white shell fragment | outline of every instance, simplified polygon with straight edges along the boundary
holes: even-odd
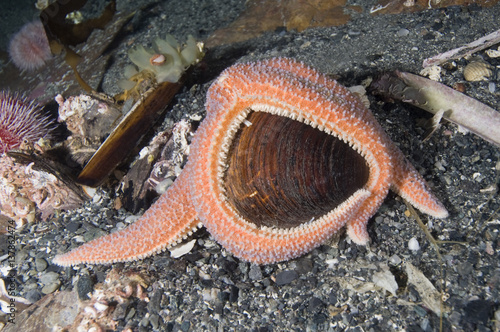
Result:
[[[425,76],[434,81],[441,81],[441,74],[442,68],[439,66],[436,65],[432,66],[423,68],[420,72],[420,75]]]
[[[190,252],[193,248],[196,242],[196,239],[193,239],[192,241],[186,242],[181,243],[169,249],[170,253],[171,253],[171,257],[176,258],[177,258],[181,257]]]
[[[433,284],[427,279],[423,273],[410,263],[405,263],[405,270],[408,277],[408,283],[414,285],[421,298],[424,305],[433,311],[436,315],[440,316],[442,312],[441,308],[441,295],[439,291],[437,291]]]
[[[485,53],[491,58],[495,58],[500,57],[500,46],[497,50],[491,49],[486,50]]]
[[[420,250],[420,246],[418,240],[414,237],[410,239],[408,243],[408,247],[411,251],[415,252],[419,250]]]
[[[373,275],[373,279],[372,279],[374,284],[386,290],[392,294],[392,295],[396,295],[397,290],[399,287],[396,281],[394,275],[390,272],[389,268],[379,272],[374,273]]]

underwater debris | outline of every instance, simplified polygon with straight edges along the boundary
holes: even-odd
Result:
[[[189,151],[189,138],[192,134],[191,129],[191,121],[184,119],[174,124],[172,128],[159,133],[153,138],[149,144],[140,151],[139,156],[134,162],[130,169],[123,178],[117,192],[117,201],[114,203],[124,207],[131,212],[136,213],[142,208],[151,204],[152,199],[163,193],[167,188],[180,173]]]
[[[500,147],[500,113],[494,109],[449,87],[437,82],[410,73],[395,71],[397,72],[386,73],[372,83],[370,89],[375,93],[391,99],[400,100],[409,103],[452,122],[464,127],[486,140]]]
[[[75,190],[71,188],[54,174],[38,168],[36,162],[31,162],[27,164],[19,163],[13,158],[7,155],[2,155],[0,158],[0,213],[15,220],[18,227],[35,221],[39,213],[41,220],[45,220],[57,210],[69,210],[78,207],[83,201],[82,196]]]
[[[105,138],[112,130],[114,124],[118,122],[122,114],[114,105],[85,94],[77,96],[72,96],[65,99],[62,95],[58,95],[54,98],[59,105],[59,122],[64,122],[71,133],[64,144],[69,148],[72,159],[82,166],[88,161],[98,148]]]
[[[192,67],[200,61],[204,55],[203,50],[203,43],[197,43],[191,35],[183,48],[171,36],[167,36],[165,40],[157,38],[154,43],[154,50],[147,50],[141,46],[130,52],[130,59],[142,70],[131,77],[132,87],[119,96],[115,97],[115,101],[126,100],[131,96],[136,95],[140,96],[139,100],[134,104],[130,110],[92,157],[78,177],[78,182],[91,187],[99,186],[111,172],[130,152],[138,143],[142,137],[153,125],[163,113],[182,86]],[[165,56],[165,61],[152,65],[150,59],[158,54]],[[149,87],[143,94],[140,90]]]
[[[500,29],[491,33],[472,42],[462,46],[445,52],[432,57],[428,58],[423,61],[423,67],[427,67],[441,64],[447,61],[460,58],[469,56],[477,52],[487,48],[500,42]]]
[[[96,284],[89,300],[83,301],[80,311],[72,325],[67,327],[69,331],[93,331],[116,330],[118,327],[118,322],[115,317],[116,313],[125,305],[125,309],[133,301],[139,300],[140,301],[149,302],[146,290],[150,283],[145,273],[129,270],[124,271],[118,268],[114,268],[107,274],[104,282]]]

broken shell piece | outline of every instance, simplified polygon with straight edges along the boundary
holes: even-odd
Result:
[[[102,100],[99,100],[91,96],[82,94],[78,96],[71,96],[66,99],[61,95],[58,95],[54,98],[59,105],[59,122],[64,122],[71,132],[71,136],[66,140],[65,145],[69,149],[72,160],[83,166],[97,149],[104,139],[112,130],[114,126],[122,115],[121,111],[112,104]]]
[[[468,81],[478,81],[487,80],[493,76],[493,66],[483,61],[471,61],[464,69],[464,78]]]
[[[147,91],[140,100],[136,102],[134,106],[116,127],[95,153],[78,176],[78,183],[92,187],[100,185],[119,163],[131,152],[132,148],[136,146],[142,137],[151,127],[163,113],[175,95],[183,85],[183,78],[179,82],[175,83],[165,82]]]
[[[182,257],[183,256],[190,252],[194,246],[196,242],[196,239],[194,239],[188,242],[178,244],[169,249],[170,253],[171,253],[171,257],[176,258]]]
[[[426,67],[420,71],[420,75],[430,77],[428,78],[434,81],[441,81],[441,73],[442,69],[440,66],[434,65],[435,66]]]
[[[500,48],[499,46],[497,50],[491,49],[486,50],[485,53],[491,58],[495,58],[500,57]]]
[[[81,136],[86,138],[91,137],[98,137],[105,136],[111,132],[113,123],[121,116],[121,112],[110,104],[94,98],[88,95],[83,94],[78,96],[72,96],[65,99],[62,95],[57,95],[55,99],[59,106],[59,115],[58,122],[65,122],[68,129],[72,132],[73,136]]]

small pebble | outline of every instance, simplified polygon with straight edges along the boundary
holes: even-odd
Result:
[[[132,307],[126,316],[125,319],[127,321],[131,319],[135,316],[136,312],[136,309],[133,307]]]
[[[420,250],[420,246],[418,240],[414,237],[410,239],[408,243],[408,247],[411,251],[416,252],[419,250]]]
[[[493,82],[489,82],[488,85],[488,89],[490,93],[495,93],[496,89],[496,84]]]
[[[289,271],[284,271],[277,274],[275,283],[279,286],[286,285],[298,278],[298,276],[299,276],[297,272],[293,270],[287,270]]]
[[[393,255],[389,258],[390,263],[394,265],[397,265],[401,264],[402,260],[401,259],[398,255],[395,254]]]
[[[43,272],[47,268],[48,264],[45,259],[41,258],[36,258],[35,261],[35,268],[37,272]]]
[[[297,261],[297,265],[295,269],[300,275],[305,274],[312,271],[313,267],[313,262],[311,259],[307,258],[302,258]]]
[[[42,284],[47,285],[55,283],[57,281],[59,281],[59,274],[55,272],[49,272],[42,274],[39,279]]]
[[[400,29],[397,33],[397,34],[399,37],[403,37],[408,35],[410,31],[407,29],[404,28]]]
[[[239,293],[239,288],[233,285],[232,284],[229,299],[229,301],[232,303],[234,303],[238,301]]]
[[[338,298],[336,293],[332,291],[329,295],[329,301],[330,305],[334,305],[338,302],[337,301]]]
[[[72,221],[66,225],[66,229],[67,229],[69,233],[74,233],[81,227],[81,223],[80,222]]]
[[[250,268],[249,274],[249,278],[252,280],[256,281],[257,280],[261,280],[263,277],[262,272],[260,266],[256,264],[252,264]]]
[[[50,294],[57,290],[60,286],[61,285],[60,281],[58,281],[44,286],[41,291],[44,295]]]
[[[181,328],[180,326],[181,331],[185,332],[189,331],[190,326],[190,322],[188,321],[184,321],[183,323],[182,321]]]
[[[36,302],[42,298],[42,296],[41,292],[37,289],[32,289],[27,292],[25,296],[24,296],[26,300],[31,301],[29,302],[34,303]]]
[[[80,276],[77,283],[77,288],[78,296],[80,300],[86,300],[90,299],[88,294],[93,292],[93,288],[94,284],[90,276],[85,274]]]
[[[113,311],[112,318],[112,319],[116,321],[124,319],[129,305],[129,302],[125,302],[124,303],[120,303],[115,307],[117,308]]]
[[[159,326],[159,316],[156,314],[152,314],[149,319],[149,321],[153,329],[154,330],[158,330]]]
[[[321,299],[320,299],[316,297],[312,297],[309,301],[308,307],[308,311],[311,312],[315,312],[316,309],[320,307],[324,304]]]

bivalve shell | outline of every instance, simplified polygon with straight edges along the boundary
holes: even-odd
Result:
[[[464,78],[468,81],[478,81],[487,80],[492,77],[494,72],[493,70],[493,66],[483,61],[471,61],[464,69]]]

